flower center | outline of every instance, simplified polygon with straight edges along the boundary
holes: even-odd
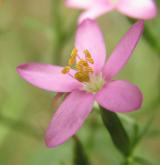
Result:
[[[99,91],[103,86],[105,83],[105,81],[102,75],[102,74],[95,75],[93,74],[91,75],[90,76],[90,81],[85,83],[84,82],[84,86],[83,89],[88,92],[95,93]]]
[[[63,68],[62,72],[63,74],[67,74],[79,81],[84,83],[83,89],[89,92],[93,92],[92,93],[99,91],[101,89],[105,82],[102,76],[102,74],[95,74],[94,71],[93,67],[90,65],[94,64],[94,60],[91,54],[88,49],[85,49],[83,52],[85,56],[85,58],[84,59],[80,58],[78,54],[78,50],[75,48],[74,48],[71,53],[70,57],[68,61],[68,65]],[[73,67],[75,68],[76,72],[73,76],[70,72],[70,71]],[[76,62],[76,59],[78,59],[78,62]]]

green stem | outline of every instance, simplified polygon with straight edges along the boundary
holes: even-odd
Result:
[[[76,165],[91,165],[91,164],[86,153],[80,140],[76,135],[73,136],[74,144],[74,149],[73,151],[74,155],[73,159],[74,157],[73,161],[73,164]]]
[[[34,127],[29,124],[21,120],[16,120],[9,117],[3,116],[5,115],[0,114],[0,123],[8,127],[17,131],[22,134],[33,137],[37,140],[41,140],[42,135],[38,132],[37,131],[37,130],[33,128]]]
[[[127,158],[126,156],[125,163],[124,161],[123,165],[133,165],[133,160],[132,156],[128,156]]]

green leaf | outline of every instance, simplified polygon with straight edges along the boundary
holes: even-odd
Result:
[[[138,145],[142,139],[146,136],[149,131],[149,130],[151,127],[153,123],[154,119],[155,116],[153,114],[153,117],[152,115],[143,127],[139,132],[138,134],[137,132],[137,137],[136,135],[132,142],[132,148],[135,148],[137,144]]]
[[[133,158],[134,162],[139,163],[141,165],[153,165],[154,163],[147,159],[139,156],[137,156]]]
[[[74,143],[75,141],[74,148],[74,155],[73,164],[76,165],[90,165],[90,163],[86,154],[80,141],[77,136],[72,137],[74,138]]]
[[[126,156],[127,155],[129,154],[130,148],[130,142],[129,137],[120,120],[117,114],[105,109],[102,107],[100,107],[101,113],[101,115],[103,122],[105,126],[109,132],[113,142],[117,148],[122,154]]]

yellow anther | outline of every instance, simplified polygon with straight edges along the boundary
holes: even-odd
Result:
[[[85,58],[89,63],[94,64],[94,61],[91,54],[88,50],[89,49],[86,49],[82,52],[85,54]]]
[[[86,59],[89,63],[94,64],[94,60],[91,58],[86,58]]]
[[[77,63],[80,65],[85,66],[83,67],[88,67],[88,65],[87,61],[83,60],[81,60]]]
[[[87,67],[86,70],[88,73],[93,73],[93,68],[89,67]]]
[[[75,63],[75,58],[71,57],[70,58],[68,61],[68,65],[71,66]]]
[[[76,79],[80,81],[81,82],[88,82],[89,81],[89,77],[88,73],[82,72],[78,72],[74,75],[75,79]]]
[[[79,72],[80,70],[80,72],[85,71],[85,68],[89,66],[87,62],[85,60],[81,60],[77,63],[76,68]]]
[[[76,79],[81,82],[89,82],[90,80],[90,75],[94,72],[93,68],[88,64],[93,64],[94,62],[94,61],[90,53],[87,49],[83,51],[83,52],[85,56],[85,58],[83,58],[83,59],[79,57],[79,61],[76,63],[76,59],[78,55],[78,50],[75,48],[74,48],[71,53],[70,57],[68,61],[68,66],[65,66],[62,70],[61,72],[64,74],[68,74],[67,73],[72,77]],[[72,75],[69,73],[74,64],[76,64],[75,66],[77,71],[74,75]]]
[[[79,71],[83,71],[83,66],[78,64],[76,64],[76,70]]]
[[[71,51],[71,56],[77,56],[78,55],[78,51],[77,48],[73,48],[72,53]]]
[[[77,55],[78,55],[78,50],[75,48],[74,48],[71,53],[71,55],[68,61],[68,65],[71,66],[75,63]]]
[[[70,66],[65,66],[62,70],[61,72],[64,74],[70,73],[69,72],[71,68]]]

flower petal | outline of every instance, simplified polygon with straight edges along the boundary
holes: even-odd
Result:
[[[93,5],[93,1],[96,1],[94,0],[84,0],[86,1],[82,0],[65,0],[65,2],[66,6],[74,8],[79,8],[86,9],[92,6]]]
[[[104,6],[108,5],[108,6],[112,4],[110,1],[111,0],[65,0],[65,2],[66,6],[74,8],[78,8],[87,9],[96,7],[98,4],[99,6],[102,5],[100,6],[106,5]]]
[[[106,51],[104,42],[102,34],[99,27],[94,20],[87,19],[81,23],[78,27],[78,29],[76,35],[76,40],[75,47],[78,49],[80,58],[84,58],[83,50],[88,49],[92,56],[94,60],[94,64],[93,65],[95,72],[97,72],[101,71],[101,70],[104,65],[105,60],[106,56]]]
[[[150,19],[156,16],[157,12],[156,4],[155,4],[154,0],[120,0],[120,3],[118,3],[117,9],[124,14],[128,15],[128,16],[140,19]]]
[[[142,34],[144,26],[144,21],[137,21],[139,22],[135,23],[123,37],[112,53],[111,56],[107,62],[104,68],[104,73],[105,77],[109,79],[116,75],[123,67],[127,62],[129,58],[132,54],[132,53],[136,46]]]
[[[80,128],[84,121],[87,117],[91,111],[94,100],[94,95],[81,91],[74,91],[67,97],[58,109],[54,115],[52,120],[49,126],[47,131],[45,140],[48,147],[55,147],[63,143],[76,133]]]
[[[108,84],[98,93],[97,94],[96,99],[99,104],[105,108],[111,111],[116,112],[126,112],[133,111],[141,107],[143,97],[141,92],[140,91],[137,86],[133,85],[126,81],[119,80],[117,81],[113,81]]]
[[[81,87],[81,83],[71,77],[67,74],[65,75],[61,73],[62,67],[50,65],[48,64],[30,63],[28,64],[23,64],[17,67],[17,71],[21,77],[33,85],[46,90],[58,92],[69,92],[80,87]],[[75,72],[72,69],[71,73]]]
[[[100,16],[110,11],[114,8],[114,6],[106,3],[102,4],[98,4],[90,8],[81,14],[78,21],[80,23],[84,20],[88,18],[93,19],[95,19]]]

